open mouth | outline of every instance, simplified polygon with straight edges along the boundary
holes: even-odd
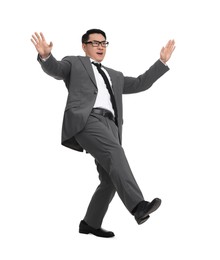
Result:
[[[102,54],[103,56],[103,52],[97,52],[97,54],[101,56]]]

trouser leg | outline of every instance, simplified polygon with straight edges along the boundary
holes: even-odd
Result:
[[[89,225],[95,228],[100,228],[104,217],[107,211],[109,205],[111,201],[115,194],[115,188],[108,174],[101,165],[97,162],[96,161],[97,167],[97,169],[99,173],[100,184],[97,188],[91,200],[89,205],[85,216],[84,219]]]
[[[76,139],[82,147],[92,155],[105,170],[108,174],[119,196],[127,209],[131,212],[138,203],[144,199],[140,189],[137,184],[133,175],[130,168],[123,149],[120,144],[117,135],[118,132],[117,127],[114,122],[104,117],[95,115],[91,115],[89,118],[85,127],[82,131],[75,136]]]

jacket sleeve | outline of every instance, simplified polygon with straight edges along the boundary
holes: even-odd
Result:
[[[147,89],[151,87],[155,81],[156,81],[164,74],[169,70],[169,67],[164,64],[159,60],[157,60],[145,73],[141,75],[136,78],[132,77],[124,77],[124,85],[123,94],[127,94],[136,93],[147,90]]]
[[[69,76],[71,69],[71,62],[69,57],[64,57],[61,61],[57,61],[51,53],[51,56],[45,61],[42,60],[39,55],[38,55],[37,59],[41,65],[42,68],[44,72],[50,76],[54,77],[55,79],[62,80],[66,81],[69,77]]]

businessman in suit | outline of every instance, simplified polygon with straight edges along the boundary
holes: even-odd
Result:
[[[126,156],[122,147],[122,126],[123,122],[122,101],[122,94],[137,93],[146,90],[151,87],[153,83],[169,70],[166,63],[170,58],[175,48],[175,42],[172,40],[168,41],[167,45],[161,49],[160,58],[144,73],[137,78],[124,76],[121,72],[106,67],[101,64],[105,56],[108,44],[105,32],[99,29],[90,29],[82,37],[82,47],[86,56],[70,56],[64,57],[61,61],[57,61],[51,52],[53,46],[52,42],[47,43],[43,34],[33,33],[31,40],[38,52],[38,59],[44,72],[56,79],[64,81],[68,91],[67,101],[64,114],[62,130],[62,145],[78,151],[85,151],[94,157],[99,175],[100,183],[93,195],[84,218],[80,223],[79,228],[79,232],[83,234],[92,234],[101,237],[113,237],[114,233],[101,228],[102,222],[110,203],[116,191],[129,212],[133,215],[138,224],[144,223],[150,216],[150,214],[157,210],[161,203],[161,199],[155,198],[150,202],[145,200],[129,166]]]

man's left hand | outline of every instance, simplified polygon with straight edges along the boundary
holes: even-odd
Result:
[[[162,48],[160,54],[160,58],[163,63],[166,63],[170,58],[175,48],[175,41],[173,40],[169,40],[165,47]]]

